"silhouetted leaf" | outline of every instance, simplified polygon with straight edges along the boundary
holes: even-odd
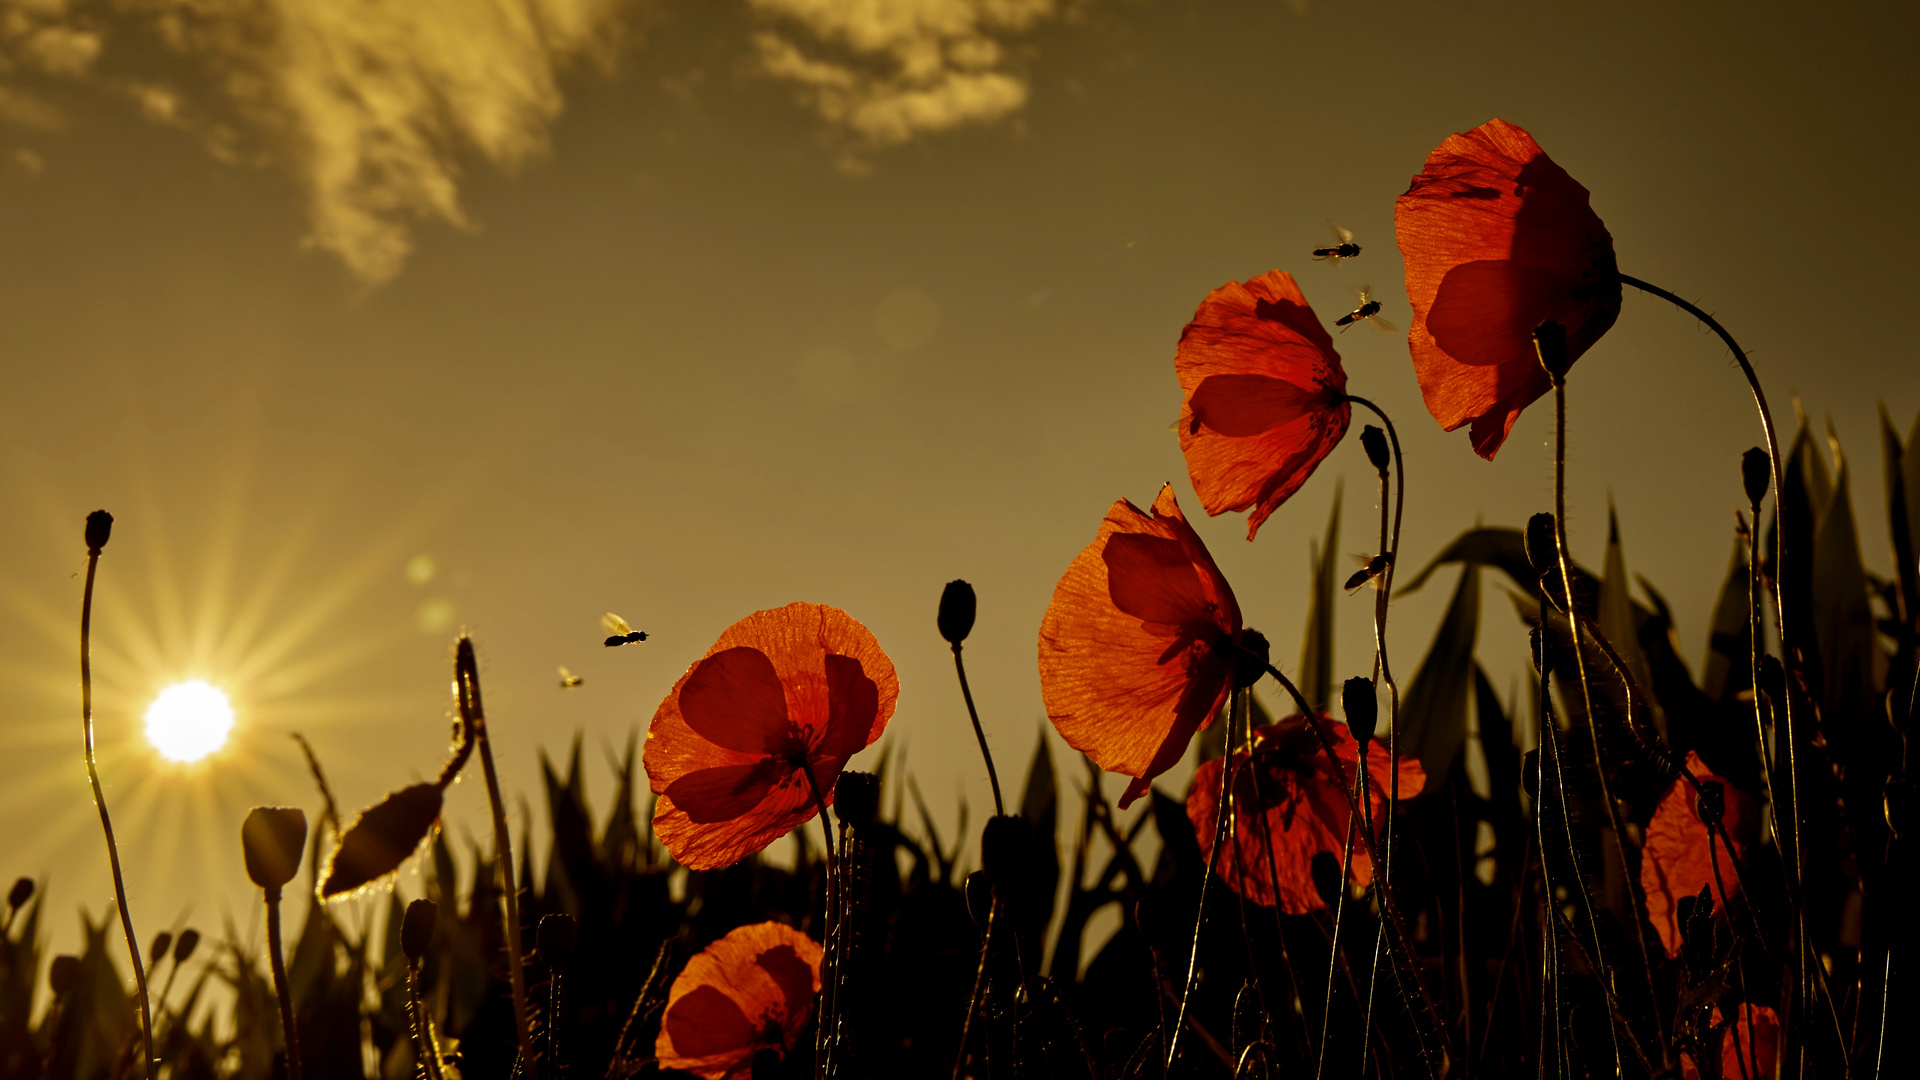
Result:
[[[1616,514],[1609,499],[1609,535],[1598,601],[1598,620],[1601,629],[1623,659],[1636,686],[1644,692],[1651,690],[1651,680],[1646,661],[1639,643],[1640,620],[1634,611]]]
[[[1342,498],[1342,485],[1337,482],[1324,540],[1316,546],[1310,542],[1311,573],[1307,621],[1303,638],[1298,687],[1305,698],[1317,710],[1323,711],[1328,707],[1333,686],[1335,579],[1338,560]]]
[[[432,783],[421,783],[396,791],[362,813],[344,832],[330,859],[320,894],[329,899],[346,894],[394,873],[426,838],[442,810],[441,790]]]
[[[1831,740],[1838,744],[1846,744],[1856,728],[1868,720],[1875,695],[1878,656],[1866,575],[1861,558],[1850,493],[1849,470],[1843,463],[1837,485],[1815,539],[1813,556],[1811,621],[1820,663],[1822,718]],[[1844,757],[1845,745],[1835,745]]]
[[[1538,585],[1526,556],[1523,531],[1517,529],[1481,527],[1463,533],[1439,553],[1409,581],[1398,586],[1397,592],[1402,595],[1409,594],[1421,588],[1436,569],[1443,565],[1460,562],[1473,565],[1494,567],[1504,572],[1524,591],[1531,594],[1537,591]]]
[[[1736,537],[1730,566],[1714,608],[1704,671],[1703,690],[1715,703],[1723,703],[1739,691],[1749,688],[1751,681],[1751,618],[1749,609],[1750,571],[1746,556],[1746,543]]]
[[[1912,514],[1908,494],[1910,482],[1906,474],[1908,464],[1920,470],[1920,455],[1907,454],[1882,402],[1880,408],[1883,460],[1883,479],[1890,541],[1895,563],[1895,579],[1898,585],[1901,603],[1896,615],[1910,625],[1920,611],[1920,566],[1916,562]]]
[[[1426,791],[1442,790],[1444,777],[1452,770],[1465,739],[1468,701],[1473,685],[1474,662],[1473,657],[1479,610],[1479,565],[1469,562],[1462,572],[1459,583],[1434,640],[1408,688],[1401,709],[1401,732],[1398,751],[1403,756],[1418,756],[1428,776]]]

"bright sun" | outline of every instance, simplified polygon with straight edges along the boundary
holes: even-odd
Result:
[[[146,733],[150,742],[163,757],[175,762],[193,762],[205,757],[224,745],[233,726],[234,712],[225,693],[204,681],[194,680],[166,687],[146,712]]]

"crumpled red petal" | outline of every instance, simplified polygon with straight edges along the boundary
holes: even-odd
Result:
[[[1669,956],[1678,956],[1681,945],[1677,909],[1680,898],[1697,896],[1703,887],[1711,887],[1718,917],[1724,917],[1728,897],[1741,891],[1735,857],[1743,852],[1756,819],[1755,801],[1709,770],[1697,755],[1689,750],[1684,768],[1700,782],[1720,782],[1725,796],[1724,826],[1733,841],[1733,853],[1716,835],[1710,844],[1709,830],[1696,811],[1696,790],[1683,778],[1677,779],[1658,803],[1645,831],[1639,880],[1646,899],[1648,916]]]
[[[672,984],[655,1048],[661,1069],[680,1069],[709,1080],[745,1076],[755,1053],[765,1047],[787,1054],[810,1019],[812,1003],[820,987],[821,947],[796,929],[774,921],[736,928],[692,958]]]
[[[1150,516],[1123,499],[1112,505],[1093,542],[1077,556],[1057,586],[1039,633],[1039,655],[1042,691],[1049,718],[1069,745],[1089,755],[1101,768],[1135,778],[1120,801],[1123,808],[1144,793],[1151,779],[1180,760],[1194,732],[1209,724],[1229,690],[1233,663],[1221,642],[1237,642],[1242,628],[1239,607],[1226,580],[1178,508],[1170,485],[1162,488]]]
[[[1250,541],[1270,514],[1299,488],[1346,433],[1352,410],[1345,400],[1346,377],[1330,338],[1289,274],[1271,271],[1244,283],[1230,283],[1210,293],[1183,332],[1174,364],[1185,396],[1178,432],[1194,488],[1210,516],[1249,508],[1248,535]]]

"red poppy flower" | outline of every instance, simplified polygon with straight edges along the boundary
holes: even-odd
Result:
[[[1288,273],[1271,271],[1244,283],[1230,283],[1210,293],[1183,332],[1174,365],[1185,396],[1179,426],[1179,440],[1195,490],[1210,515],[1253,508],[1248,518],[1249,541],[1269,515],[1300,487],[1348,430],[1352,410],[1345,400],[1346,377],[1330,337]]]
[[[1669,956],[1678,956],[1681,946],[1677,906],[1681,898],[1697,896],[1703,887],[1711,887],[1717,913],[1724,913],[1728,896],[1722,894],[1722,886],[1732,895],[1740,890],[1734,859],[1745,848],[1745,838],[1755,819],[1754,800],[1708,770],[1699,757],[1690,750],[1685,767],[1701,784],[1718,783],[1724,795],[1723,825],[1736,850],[1730,853],[1725,842],[1716,834],[1712,836],[1698,814],[1696,790],[1682,778],[1676,780],[1657,805],[1645,833],[1639,880],[1647,901],[1648,914]]]
[[[1569,361],[1577,359],[1613,325],[1622,302],[1611,236],[1589,205],[1589,193],[1548,157],[1525,130],[1497,118],[1468,133],[1451,136],[1436,149],[1396,205],[1395,219],[1414,319],[1408,342],[1428,410],[1448,432],[1470,422],[1474,451],[1492,460],[1523,408],[1552,388],[1532,346],[1532,332],[1542,321],[1555,320],[1567,329]]]
[[[1243,630],[1239,608],[1227,582],[1177,506],[1171,485],[1163,486],[1149,516],[1124,499],[1113,503],[1093,542],[1076,557],[1057,586],[1039,633],[1039,661],[1043,698],[1050,719],[1067,743],[1104,769],[1134,777],[1119,802],[1123,809],[1147,790],[1151,779],[1179,761],[1194,733],[1209,724],[1229,692]]]
[[[1762,1080],[1773,1077],[1778,1054],[1781,1031],[1777,1015],[1771,1007],[1743,1004],[1739,1006],[1736,1021],[1720,1031],[1722,1068],[1720,1074],[1726,1080]],[[1681,1058],[1683,1080],[1699,1080],[1699,1073],[1692,1056],[1682,1052]],[[1723,1016],[1716,1006],[1711,1013],[1711,1023],[1717,1027],[1723,1022]]]
[[[653,819],[654,830],[676,860],[694,870],[733,864],[809,820],[817,812],[813,784],[830,804],[833,786],[849,758],[879,738],[898,701],[898,681],[893,665],[869,631],[841,610],[824,605],[796,603],[748,616],[727,629],[709,651],[675,685],[651,720],[642,757],[652,791],[659,796]]]
[[[1341,765],[1336,776],[1305,716],[1298,714],[1253,730],[1254,748],[1250,766],[1246,749],[1235,751],[1233,842],[1219,854],[1215,870],[1237,893],[1260,905],[1273,906],[1277,882],[1280,906],[1287,914],[1303,914],[1326,906],[1314,883],[1310,865],[1318,852],[1343,855],[1350,811],[1347,794],[1352,791],[1358,760],[1358,745],[1344,725],[1322,721]],[[1213,759],[1196,768],[1185,805],[1204,855],[1211,857],[1217,824],[1223,759]],[[1378,743],[1368,757],[1369,795],[1376,830],[1383,828],[1393,769]],[[1368,885],[1372,878],[1372,863],[1359,834],[1366,823],[1356,823],[1350,878],[1355,885]],[[1399,763],[1401,798],[1417,795],[1424,786],[1425,773],[1417,757],[1402,756]],[[1271,840],[1271,868],[1262,842]]]
[[[821,947],[797,930],[780,923],[768,922],[736,928],[692,958],[672,984],[656,1045],[657,1062],[664,1069],[679,1069],[710,1080],[748,1076],[755,1053],[770,1048],[785,1056],[807,1025],[820,983]]]

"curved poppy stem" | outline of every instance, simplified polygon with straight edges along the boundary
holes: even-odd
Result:
[[[1729,332],[1713,317],[1695,305],[1671,292],[1626,274],[1617,274],[1620,282],[1667,301],[1691,315],[1714,332],[1730,350],[1748,383],[1757,407],[1770,459],[1770,470],[1777,511],[1783,505],[1784,487],[1784,468],[1771,411],[1757,375],[1743,350]],[[1793,891],[1798,909],[1798,886],[1803,872],[1799,826],[1799,795],[1793,710],[1790,691],[1781,705],[1786,737],[1789,796],[1792,800],[1791,830]],[[1790,667],[1796,663],[1788,632],[1789,626],[1785,609],[1785,588],[1779,587],[1786,565],[1786,531],[1783,520],[1776,529],[1774,554],[1776,587],[1773,593],[1776,627],[1780,637],[1783,664]],[[1761,647],[1756,636],[1755,649]],[[1753,527],[1759,528],[1757,516]]]
[[[1239,708],[1229,709],[1226,755],[1222,760],[1221,787],[1213,843],[1210,849],[1205,875],[1202,879],[1190,952],[1189,968],[1184,982],[1174,1029],[1168,1040],[1166,1067],[1170,1072],[1176,1060],[1193,990],[1198,977],[1198,955],[1206,911],[1207,894],[1227,833],[1227,826],[1233,812],[1231,800],[1233,774],[1235,770],[1234,753],[1234,724]]]
[[[951,646],[959,682],[977,740],[979,744],[989,777],[997,816],[1004,816],[1005,809],[995,766],[971,693],[962,657],[962,643],[954,642]]]
[[[478,748],[489,798],[496,849],[496,870],[500,878],[505,910],[505,940],[508,952],[510,981],[522,1066],[529,1080],[538,1080],[524,957],[518,890],[514,872],[510,832],[487,731],[475,653],[471,638],[461,637],[456,647],[456,693],[463,731]],[[467,742],[464,737],[459,759],[464,761]]]
[[[1431,1023],[1442,1044],[1438,1051],[1450,1059],[1452,1054],[1448,1030],[1438,1019],[1438,1014],[1424,984],[1420,979],[1405,929],[1391,894],[1377,888],[1383,918],[1390,920],[1392,929],[1390,937],[1396,958],[1396,980],[1412,1017],[1423,1060],[1433,1080],[1439,1080],[1437,1060],[1427,1042],[1427,1024]],[[1344,771],[1334,746],[1321,725],[1318,715],[1291,680],[1275,666],[1268,662],[1264,670],[1279,683],[1306,718],[1334,775],[1342,778],[1342,791],[1348,800],[1351,814],[1359,815],[1359,806],[1344,783]],[[1382,861],[1372,837],[1363,833],[1362,839],[1370,859],[1377,866]],[[1418,997],[1418,1013],[1415,1001],[1409,1000],[1409,983]],[[1390,764],[1397,774],[1398,758]]]
[[[81,670],[84,756],[92,792],[98,811],[108,853],[118,911],[135,978],[141,1023],[143,1054],[143,1073],[151,1080],[154,1075],[153,1031],[147,982],[141,952],[135,936],[114,833],[97,768],[92,710],[90,643],[91,611],[98,561],[106,538],[101,536],[97,545],[93,543],[93,520],[90,516],[88,529],[89,547],[80,628],[80,666]]]
[[[1624,870],[1626,836],[1611,789],[1600,743],[1598,715],[1595,711],[1573,593],[1570,550],[1565,526],[1566,418],[1566,383],[1564,366],[1550,363],[1542,345],[1541,331],[1535,330],[1534,344],[1554,386],[1556,430],[1554,465],[1555,514],[1554,519],[1555,548],[1580,691],[1594,754],[1594,769]],[[1588,893],[1573,840],[1571,819],[1566,810],[1565,779],[1556,737],[1553,742],[1554,768],[1568,844],[1568,852],[1587,917],[1595,956],[1604,972],[1608,989],[1615,997],[1618,993],[1613,966],[1606,962],[1592,901]],[[1622,1059],[1617,1031],[1609,1026],[1615,1077],[1621,1075]],[[1651,965],[1641,941],[1643,965]],[[1629,876],[1627,887],[1631,896],[1635,887]],[[1637,922],[1640,904],[1634,903]]]

